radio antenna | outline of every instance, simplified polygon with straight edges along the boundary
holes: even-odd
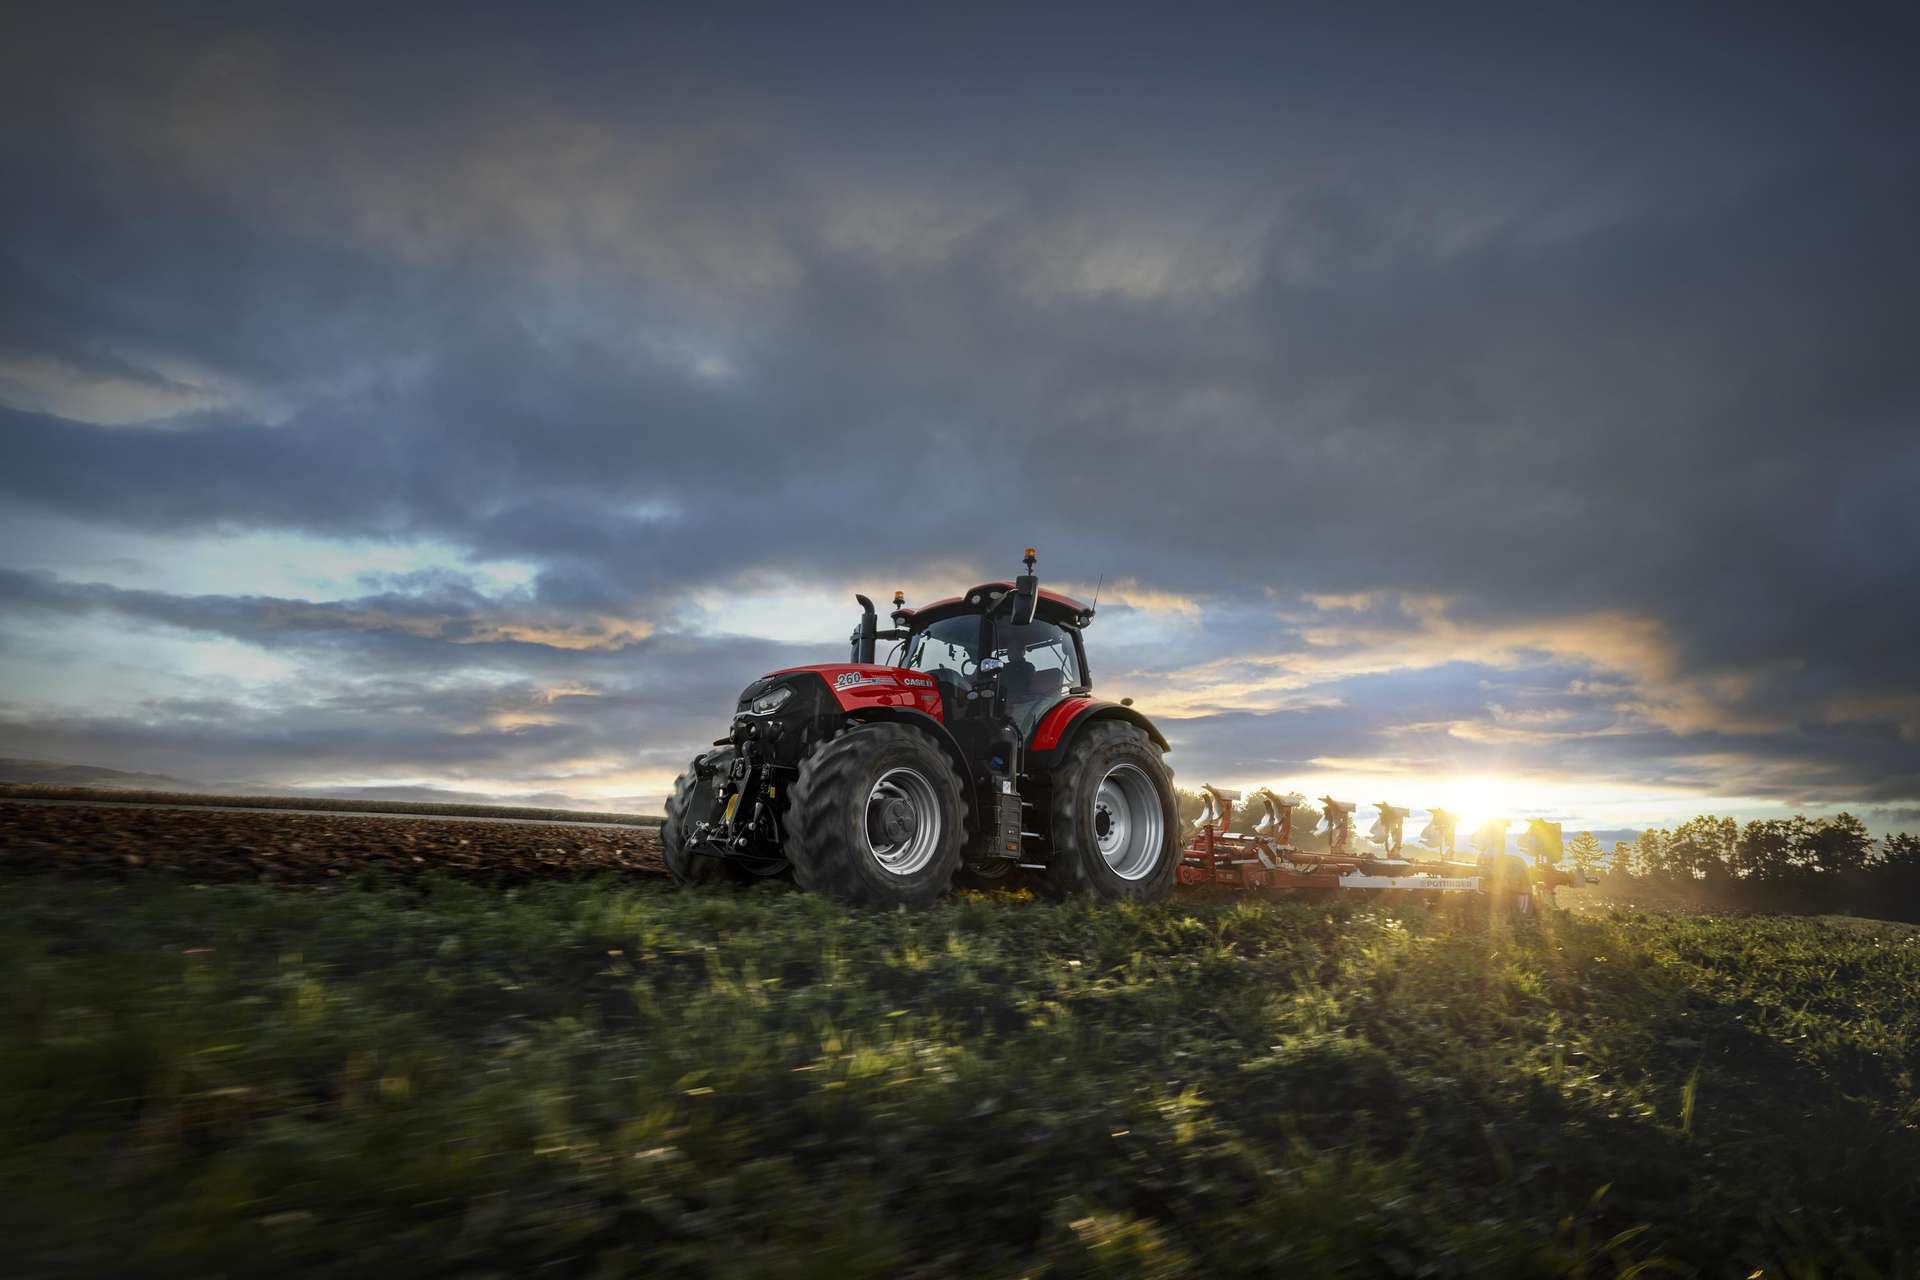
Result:
[[[1097,611],[1097,606],[1104,580],[1104,574],[1102,571],[1097,582],[1093,600],[1089,607],[1090,612]]]

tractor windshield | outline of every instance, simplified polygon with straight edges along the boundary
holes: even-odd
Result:
[[[1003,621],[994,624],[991,656],[1003,664],[1000,677],[1010,715],[1026,729],[1062,694],[1083,683],[1073,634],[1066,628],[1037,619],[1025,626],[1015,626]],[[978,614],[948,617],[915,634],[908,642],[901,666],[933,674],[941,684],[944,697],[958,698],[975,673],[981,656],[981,622]]]
[[[910,639],[904,661],[897,664],[911,669],[929,672],[947,671],[956,675],[972,675],[979,657],[980,621],[978,615],[964,615],[944,619],[919,632]]]

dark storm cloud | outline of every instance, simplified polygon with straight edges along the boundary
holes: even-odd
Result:
[[[518,621],[560,626],[569,610],[664,623],[688,587],[774,571],[807,581],[1001,569],[997,543],[1039,542],[1054,573],[1118,575],[1213,606],[1318,593],[1385,593],[1333,619],[1421,656],[1399,683],[1325,674],[1344,705],[1182,721],[1190,757],[1205,764],[1380,756],[1394,726],[1488,722],[1511,689],[1471,690],[1432,620],[1393,609],[1394,592],[1447,597],[1446,628],[1546,635],[1536,666],[1566,683],[1605,669],[1636,688],[1558,708],[1570,730],[1534,743],[1559,768],[1662,781],[1696,776],[1689,755],[1768,761],[1900,792],[1920,771],[1910,637],[1920,620],[1920,387],[1905,316],[1920,288],[1915,95],[1895,32],[1870,21],[1779,30],[1621,11],[1575,31],[1524,10],[1485,24],[1300,23],[1194,11],[1176,25],[1117,14],[774,20],[733,15],[687,24],[613,9],[577,23],[506,10],[462,11],[456,44],[426,12],[298,23],[209,8],[158,31],[135,20],[79,30],[29,15],[6,66],[25,105],[0,142],[8,193],[0,202],[0,493],[9,504],[163,536],[244,527],[336,537],[425,538],[539,567]],[[615,659],[457,635],[495,603],[419,585],[336,605],[139,595],[14,576],[8,588],[50,610],[105,610],[264,644],[337,645],[397,670],[479,651],[542,678]],[[1122,644],[1101,667],[1114,675],[1313,652],[1311,610],[1289,621],[1233,615],[1185,652]],[[719,647],[680,705],[746,678],[745,654]],[[1430,727],[1400,741],[1494,760],[1498,748]],[[630,673],[667,661],[672,642],[620,651]],[[1619,617],[1658,628],[1623,658]],[[1563,619],[1608,619],[1582,648]]]

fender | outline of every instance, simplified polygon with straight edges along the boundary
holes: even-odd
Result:
[[[978,781],[974,769],[951,732],[943,722],[924,712],[910,707],[875,705],[861,707],[849,713],[848,719],[863,722],[887,722],[904,724],[923,730],[937,742],[949,757],[963,782],[971,789]]]
[[[1088,724],[1106,720],[1121,720],[1141,728],[1162,751],[1171,750],[1170,744],[1148,717],[1128,706],[1081,696],[1064,698],[1047,711],[1036,724],[1027,750],[1048,764],[1068,750],[1078,733]]]

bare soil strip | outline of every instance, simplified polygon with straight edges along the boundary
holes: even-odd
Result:
[[[223,795],[188,792],[29,784],[0,784],[0,800],[39,800],[109,804],[149,804],[279,811],[448,817],[657,826],[664,820],[661,816],[614,812],[500,805],[276,795]]]
[[[202,881],[261,881],[291,883],[336,883],[370,871],[406,879],[436,872],[496,884],[617,874],[665,875],[655,829],[558,823],[451,821],[425,817],[16,802],[0,804],[0,872],[54,871],[114,875],[157,869]]]
[[[149,808],[204,810],[250,813],[280,813],[377,818],[426,818],[438,822],[479,822],[578,827],[624,830],[658,828],[658,821],[645,823],[623,820],[589,821],[571,818],[533,818],[495,815],[488,813],[425,813],[390,810],[291,807],[282,805],[259,806],[236,803],[195,803],[189,800],[166,801],[98,799],[36,798],[26,802],[0,793],[0,806],[27,802],[45,805],[97,808]]]

